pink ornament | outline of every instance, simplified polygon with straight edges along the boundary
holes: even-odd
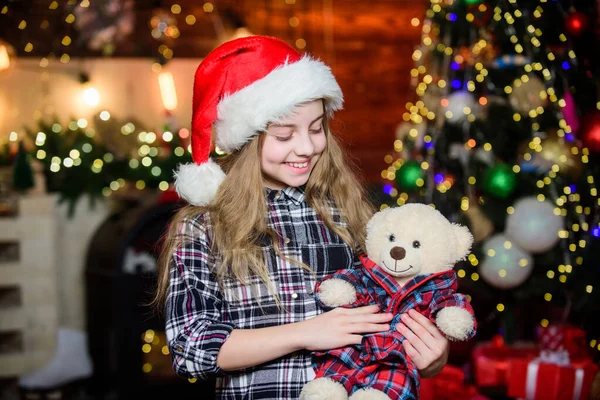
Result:
[[[580,125],[579,119],[576,108],[574,100],[570,92],[567,90],[564,95],[565,106],[563,109],[563,115],[566,122],[570,127],[573,133],[575,134],[579,131]]]

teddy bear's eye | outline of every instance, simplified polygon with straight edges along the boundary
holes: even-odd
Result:
[[[413,248],[420,248],[421,244],[419,241],[414,241],[412,245],[413,245]]]
[[[390,236],[389,234],[389,240],[390,242],[394,242],[395,240],[395,235],[391,234]]]

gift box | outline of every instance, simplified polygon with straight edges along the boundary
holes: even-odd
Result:
[[[582,329],[576,327],[570,326],[566,326],[564,330],[564,335],[565,339],[563,344],[563,348],[567,351],[572,359],[584,359],[590,356],[589,352],[590,348],[588,344],[586,332]]]
[[[436,377],[421,379],[421,385],[419,399],[422,400],[490,400],[486,397],[481,395],[476,387],[472,385],[465,384],[465,379],[464,372],[458,367],[447,364],[441,372]]]
[[[475,380],[478,387],[506,387],[508,384],[508,375],[510,362],[514,360],[521,360],[528,361],[533,359],[539,354],[539,350],[533,342],[518,342],[511,346],[505,345],[501,338],[495,338],[492,342],[488,342],[477,345],[473,352],[473,360]]]
[[[553,325],[555,324],[544,327],[539,327],[537,333],[537,340],[539,345],[541,349],[545,349],[549,350],[556,351],[563,347],[565,340],[565,334],[564,327],[560,325]]]
[[[598,367],[588,358],[577,360],[570,360],[567,352],[562,350],[557,352],[543,351],[540,356],[532,360],[511,360],[510,365],[508,392],[508,397],[522,398],[528,400],[562,400],[566,399],[573,400],[589,400],[590,389]]]
[[[537,340],[539,345],[542,350],[547,350],[556,351],[562,349],[566,350],[569,354],[571,358],[586,358],[589,354],[589,349],[587,345],[586,332],[575,326],[567,324],[552,324],[546,327],[539,327],[537,331]]]

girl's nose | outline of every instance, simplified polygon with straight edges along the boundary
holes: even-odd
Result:
[[[297,145],[295,151],[298,156],[311,156],[314,151],[314,145],[311,138],[310,133],[304,133],[306,134],[299,135]]]

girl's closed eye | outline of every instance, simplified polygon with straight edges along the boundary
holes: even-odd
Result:
[[[321,125],[316,129],[311,129],[310,132],[314,134],[318,134],[323,132],[323,125]]]
[[[276,140],[279,141],[287,141],[291,139],[292,138],[292,134],[288,134],[290,135],[274,135]]]
[[[276,127],[276,129],[270,134],[278,141],[287,141],[291,139],[293,135],[293,131],[292,130],[285,127]]]

